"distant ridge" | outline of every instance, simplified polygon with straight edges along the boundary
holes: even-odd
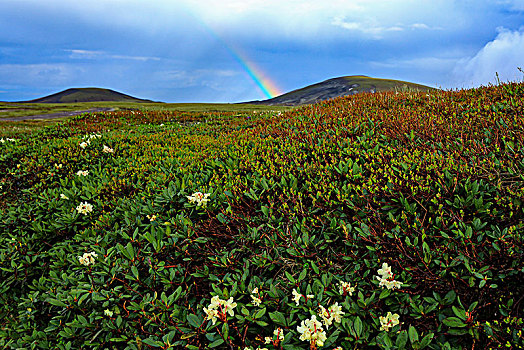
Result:
[[[434,90],[435,88],[419,84],[396,80],[374,78],[362,75],[358,76],[347,76],[334,78],[280,95],[274,98],[260,101],[245,102],[251,104],[276,105],[284,105],[291,106],[309,104],[342,96],[351,95],[363,92],[377,92],[412,89],[410,90],[425,91]]]
[[[28,101],[22,101],[26,103],[65,103],[88,102],[100,102],[104,101],[117,102],[154,102],[150,100],[141,99],[109,89],[97,88],[88,87],[90,88],[72,88],[40,98]]]

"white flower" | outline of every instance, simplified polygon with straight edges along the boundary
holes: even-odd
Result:
[[[56,169],[60,169],[64,166],[61,164],[60,164],[55,163],[54,165]]]
[[[262,300],[257,296],[258,295],[259,292],[257,287],[255,287],[252,291],[250,297],[251,295],[253,305],[255,306],[259,306],[261,304]],[[258,294],[256,295],[255,295],[253,294]]]
[[[259,306],[262,302],[263,301],[259,298],[255,296],[251,295],[253,305],[255,306]]]
[[[66,200],[70,198],[68,197],[64,194],[62,194],[64,193],[60,194],[60,198]]]
[[[379,286],[384,287],[391,290],[400,288],[402,284],[403,283],[395,280],[381,278],[378,276],[375,277],[379,280]]]
[[[151,221],[151,222],[156,220],[157,216],[154,214],[150,215],[145,216]]]
[[[341,321],[341,316],[345,314],[345,312],[343,312],[341,306],[338,305],[338,302],[337,302],[329,307],[329,311],[331,315],[336,323],[340,323]]]
[[[392,272],[391,267],[389,267],[387,263],[383,263],[382,266],[382,268],[377,271],[378,274],[382,276],[382,278],[386,278],[385,279],[393,277],[393,273]]]
[[[89,172],[88,170],[81,170],[77,171],[76,175],[81,176],[86,176],[90,173]]]
[[[377,273],[381,276],[375,276],[376,278],[379,282],[379,286],[384,288],[385,287],[388,289],[392,290],[393,289],[397,289],[401,287],[402,283],[393,279],[394,274],[393,273],[391,269],[391,267],[389,267],[387,263],[383,263],[382,268],[377,271]]]
[[[282,341],[284,340],[284,336],[282,328],[278,328],[276,329],[275,329],[273,333],[276,338],[278,341]]]
[[[208,197],[210,196],[210,193],[195,192],[190,196],[186,196],[188,199],[190,203],[196,203],[198,208],[199,205],[200,206],[205,207],[209,201]]]
[[[265,338],[264,343],[266,344],[270,344],[272,342],[272,338],[270,337],[265,337],[264,340]]]
[[[343,348],[339,346],[333,349],[334,350],[343,350]]]
[[[94,252],[90,252],[92,253],[84,253],[82,257],[78,256],[79,262],[83,265],[88,266],[92,264],[95,264],[95,259],[97,256],[98,255]]]
[[[350,282],[340,281],[339,286],[339,292],[342,296],[343,295],[347,294],[351,296],[354,291],[355,291],[355,287],[351,287],[351,283]]]
[[[90,144],[87,142],[82,142],[78,145],[83,149],[84,149]]]
[[[77,211],[81,214],[87,215],[89,213],[93,211],[93,206],[90,204],[86,202],[81,202],[76,208]]]
[[[234,317],[234,313],[233,309],[237,306],[237,303],[233,302],[233,298],[231,296],[227,301],[219,298],[219,296],[212,297],[210,305],[206,308],[204,307],[203,309],[207,316],[206,320],[211,320],[214,326],[216,322],[217,318],[225,318],[227,314]]]
[[[397,314],[393,314],[389,311],[386,316],[380,316],[380,320],[381,326],[380,330],[387,331],[392,327],[399,324],[399,315]]]
[[[297,292],[296,289],[293,289],[292,293],[293,297],[293,300],[296,304],[296,306],[299,306],[300,300],[300,298],[303,296]]]
[[[314,314],[311,319],[303,320],[300,326],[297,327],[297,332],[301,333],[300,340],[307,341],[319,347],[323,346],[326,339],[327,339],[326,334],[322,327],[322,323],[317,320]]]
[[[104,311],[104,315],[109,316],[107,317],[111,317],[113,316],[113,312],[108,309],[105,309]]]
[[[326,327],[327,329],[334,321],[340,324],[341,320],[341,316],[345,314],[346,313],[342,311],[342,308],[338,305],[338,302],[332,305],[327,309],[320,305],[319,310],[319,314],[322,319],[322,321]]]
[[[103,152],[106,153],[113,153],[114,151],[113,149],[105,145],[103,147]]]

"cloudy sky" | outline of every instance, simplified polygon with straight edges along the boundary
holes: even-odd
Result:
[[[524,77],[517,67],[524,68],[524,0],[245,0],[0,0],[0,102],[32,99],[73,87],[105,87],[139,97],[168,102],[235,102],[267,98],[268,94],[282,93],[333,77],[348,75],[360,75],[403,80],[449,89],[464,88],[495,83],[497,73],[502,81],[522,81]]]

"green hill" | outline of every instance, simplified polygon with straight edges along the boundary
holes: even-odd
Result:
[[[25,102],[32,103],[66,103],[89,102],[109,101],[114,102],[152,102],[151,100],[141,99],[115,91],[114,90],[99,88],[71,88],[48,96]]]
[[[366,76],[346,76],[331,79],[299,89],[292,91],[271,99],[265,100],[248,102],[250,103],[270,105],[298,105],[309,104],[342,96],[353,95],[362,92],[377,92],[401,90],[412,90],[423,91],[434,90],[434,88],[423,85],[397,80],[373,78]]]

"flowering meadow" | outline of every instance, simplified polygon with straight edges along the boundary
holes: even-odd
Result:
[[[363,94],[340,98],[283,112],[224,112],[122,111],[85,114],[35,132],[0,140],[0,348],[13,349],[443,349],[524,348],[524,83],[508,83],[470,90]]]

